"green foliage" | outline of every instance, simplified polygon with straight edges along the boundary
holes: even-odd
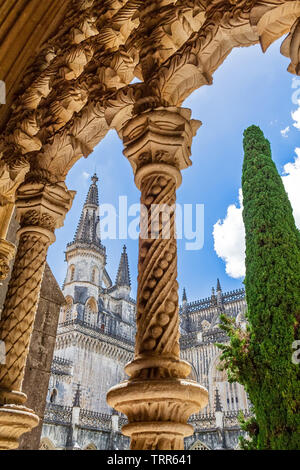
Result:
[[[270,145],[259,128],[252,126],[244,132],[244,158],[242,182],[244,205],[243,216],[246,235],[246,272],[245,283],[248,308],[247,318],[249,326],[246,331],[236,328],[232,320],[222,317],[223,328],[230,337],[230,345],[222,345],[222,359],[231,379],[243,383],[255,410],[256,418],[244,424],[245,428],[252,429],[251,440],[242,442],[243,448],[268,449],[300,449],[300,405],[299,366],[292,362],[292,344],[299,336],[300,304],[300,235],[295,225],[291,206],[283,185],[282,180],[271,157]]]

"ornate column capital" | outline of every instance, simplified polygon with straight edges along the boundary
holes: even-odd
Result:
[[[15,199],[15,193],[18,187],[24,180],[25,176],[29,169],[29,165],[25,158],[21,158],[15,162],[10,167],[2,158],[2,154],[0,151],[0,280],[4,280],[8,276],[10,269],[9,265],[15,254],[16,250],[15,245],[6,240],[6,236],[13,212]]]
[[[133,117],[130,121],[126,123],[121,132],[125,148],[123,153],[129,159],[135,175],[137,186],[140,188],[142,178],[149,172],[164,166],[173,167],[177,172],[172,173],[177,176],[177,188],[181,182],[181,178],[179,171],[186,168],[192,164],[190,159],[192,140],[202,122],[191,119],[191,110],[174,107],[157,107],[159,108],[144,112]]]
[[[19,236],[26,232],[36,232],[48,238],[49,244],[55,242],[54,230],[62,226],[64,221],[65,216],[71,207],[75,195],[75,191],[69,191],[64,182],[55,184],[33,183],[25,183],[20,186],[17,193],[16,202],[16,216],[20,223],[20,228],[18,232]]]

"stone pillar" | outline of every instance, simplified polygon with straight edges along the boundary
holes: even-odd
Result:
[[[0,366],[0,449],[12,449],[18,447],[18,440],[21,435],[29,431],[38,424],[38,418],[33,411],[23,406],[27,398],[21,390],[30,339],[39,297],[41,282],[45,264],[48,246],[55,241],[54,229],[62,226],[65,215],[70,208],[74,197],[74,192],[68,191],[64,183],[59,183],[54,185],[48,184],[33,183],[21,185],[18,191],[16,201],[17,217],[21,223],[18,231],[19,243],[0,323],[0,340],[5,346],[6,357],[5,364]]]
[[[145,209],[141,211],[139,250],[137,309],[137,330],[134,361],[127,365],[125,369],[130,377],[128,381],[112,388],[107,395],[108,404],[128,416],[129,423],[122,430],[123,434],[131,437],[131,450],[179,450],[184,448],[184,437],[193,434],[193,427],[187,423],[189,416],[207,405],[208,392],[196,382],[186,379],[192,369],[187,362],[180,360],[177,268],[177,245],[175,235],[175,212],[176,190],[181,184],[181,170],[190,165],[191,143],[200,123],[190,119],[190,110],[171,107],[156,109],[138,114],[126,124],[121,133],[125,148],[124,153],[131,163],[135,176],[135,183],[141,191],[141,203]],[[157,215],[161,209],[164,215],[160,219]],[[165,229],[169,228],[169,236]]]
[[[50,268],[46,262],[40,293],[37,312],[36,312],[33,330],[31,336],[29,351],[26,362],[24,378],[22,384],[22,391],[28,396],[26,406],[33,409],[40,419],[39,425],[29,433],[24,434],[20,439],[19,450],[38,450],[40,445],[43,422],[52,363],[56,339],[58,321],[61,306],[65,303],[65,299],[55,278],[52,273]]]
[[[15,193],[18,187],[24,180],[25,176],[29,169],[29,163],[23,158],[19,158],[10,168],[2,159],[2,154],[0,151],[0,281],[6,279],[10,271],[10,263],[14,256],[16,249],[14,244],[6,240],[8,229],[13,215],[15,199]]]

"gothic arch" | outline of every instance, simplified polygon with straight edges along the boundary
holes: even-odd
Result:
[[[69,269],[68,277],[68,281],[71,282],[75,280],[75,265],[71,265]]]
[[[61,322],[72,320],[72,314],[73,300],[72,296],[68,295],[65,297],[65,301],[66,303],[61,309]]]
[[[210,406],[213,411],[214,407],[214,400],[216,387],[218,387],[218,384],[228,382],[228,378],[226,370],[220,371],[219,368],[221,364],[220,358],[222,353],[220,351],[212,360],[210,365],[209,368],[208,377],[210,394],[209,398],[210,402]]]
[[[89,308],[93,313],[97,313],[98,311],[98,305],[96,299],[94,297],[90,297],[86,302],[85,306]]]
[[[197,441],[193,443],[191,447],[190,446],[189,450],[211,450],[208,446],[199,440],[197,440]]]
[[[91,277],[91,282],[98,285],[99,281],[99,270],[97,266],[93,266],[92,268]]]
[[[198,375],[196,370],[193,364],[189,362],[189,364],[191,367],[191,371],[188,377],[188,378],[197,382],[198,382]]]
[[[39,450],[56,450],[56,448],[52,441],[49,438],[45,437],[43,438],[42,438],[40,443]]]
[[[85,446],[83,450],[97,450],[97,447],[94,445],[96,444],[90,443],[89,444]]]
[[[55,388],[51,391],[50,396],[50,401],[51,403],[55,403],[57,398],[58,393],[56,388]]]

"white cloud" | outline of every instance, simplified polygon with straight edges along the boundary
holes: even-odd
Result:
[[[239,278],[245,276],[245,232],[242,215],[243,206],[242,195],[242,191],[240,188],[239,193],[239,205],[232,204],[228,207],[226,216],[224,220],[218,220],[213,229],[214,244],[214,248],[218,256],[225,261],[226,268],[226,272],[230,277]],[[293,209],[296,225],[300,230],[300,148],[295,148],[296,156],[294,162],[287,163],[284,167],[282,179]]]
[[[300,148],[295,148],[296,155],[295,159],[293,163],[288,163],[284,166],[284,170],[282,179],[286,190],[288,194],[291,204],[293,208],[293,212],[296,224],[300,230]]]
[[[83,171],[82,175],[84,179],[88,179],[90,176],[90,174],[84,171]]]
[[[242,191],[240,188],[239,193],[239,207],[233,204],[228,207],[226,216],[224,220],[219,220],[214,226],[213,230],[214,244],[214,248],[218,256],[224,260],[226,265],[226,273],[233,278],[238,278],[245,275],[245,232],[242,215],[243,206],[242,201]]]
[[[288,125],[286,128],[280,131],[282,136],[286,138],[288,137],[288,134],[290,130],[290,128]]]

